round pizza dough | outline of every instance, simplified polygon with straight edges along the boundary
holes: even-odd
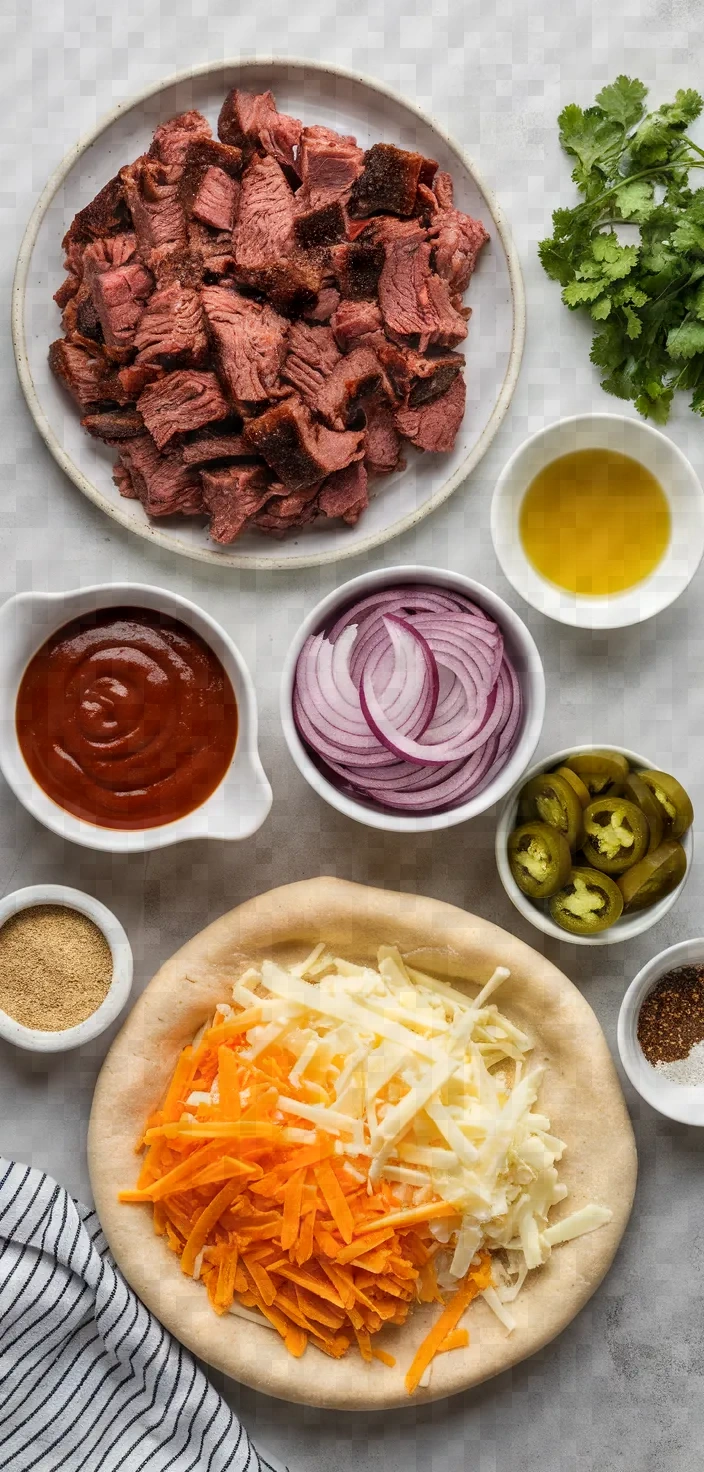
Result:
[[[336,953],[358,962],[374,961],[379,944],[395,944],[408,961],[474,994],[500,963],[512,971],[496,998],[503,1011],[536,1039],[532,1061],[548,1064],[538,1103],[567,1147],[559,1169],[570,1195],[552,1211],[551,1222],[593,1201],[611,1208],[610,1224],[555,1249],[546,1265],[530,1274],[515,1306],[516,1329],[509,1335],[481,1300],[468,1313],[469,1347],[435,1358],[429,1387],[416,1393],[416,1403],[457,1393],[503,1371],[544,1346],[572,1320],[600,1284],[611,1263],[627,1223],[634,1194],[637,1164],[633,1133],[610,1053],[597,1019],[582,995],[549,961],[497,926],[437,900],[369,888],[327,877],[281,887],[242,904],[197,935],[161,968],[133,1009],[109,1053],[97,1083],[89,1131],[89,1161],[96,1206],[116,1262],[141,1299],[179,1340],[206,1362],[255,1389],[283,1399],[320,1407],[366,1410],[408,1404],[403,1378],[417,1347],[438,1315],[437,1305],[415,1307],[405,1327],[384,1330],[380,1343],[398,1360],[395,1368],[365,1364],[355,1352],[336,1362],[310,1346],[299,1361],[290,1356],[275,1331],[232,1315],[215,1316],[202,1285],[183,1275],[176,1257],[153,1231],[150,1207],[118,1204],[117,1190],[134,1185],[140,1167],[134,1148],[148,1114],[158,1106],[179,1055],[246,967],[267,957],[289,964],[302,959],[321,939]]]

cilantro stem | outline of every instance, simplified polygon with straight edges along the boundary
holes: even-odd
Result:
[[[693,149],[704,159],[704,150],[695,143],[689,137],[685,135],[683,141],[687,143],[689,147]],[[695,167],[694,163],[692,166]]]
[[[617,184],[612,186],[594,199],[586,201],[574,207],[572,213],[575,214],[585,210],[593,210],[605,200],[609,198],[627,185],[645,178],[652,178],[654,174],[685,167],[695,169],[704,167],[704,162],[681,160],[675,163],[655,165],[631,175],[626,176]],[[698,150],[702,155],[704,161],[704,150]]]

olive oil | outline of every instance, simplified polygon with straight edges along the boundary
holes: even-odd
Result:
[[[620,453],[604,449],[586,449],[566,454],[547,465],[529,485],[520,508],[519,532],[524,551],[535,569],[548,581],[569,592],[587,596],[609,596],[628,590],[647,578],[660,563],[670,540],[671,523],[668,502],[660,483],[641,463]]]

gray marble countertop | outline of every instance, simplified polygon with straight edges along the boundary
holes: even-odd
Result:
[[[646,80],[659,102],[680,86],[700,86],[704,21],[699,0],[577,0],[562,6],[542,0],[434,0],[424,7],[405,0],[303,0],[293,8],[284,0],[131,0],[117,8],[103,0],[35,0],[3,12],[1,262],[5,322],[16,253],[31,208],[49,174],[75,139],[121,99],[189,64],[241,54],[286,54],[326,59],[381,79],[429,111],[463,143],[502,202],[521,255],[528,298],[528,343],[514,402],[489,453],[466,485],[415,533],[393,541],[373,557],[326,569],[284,574],[229,574],[162,553],[113,525],[64,478],[35,431],[17,384],[8,330],[0,342],[0,599],[22,589],[59,589],[104,579],[161,582],[199,602],[233,633],[252,671],[259,697],[262,758],[274,788],[274,810],[260,833],[241,845],[198,842],[140,858],[105,857],[71,846],[39,827],[0,783],[0,893],[44,879],[86,888],[114,908],[129,932],[135,952],[137,992],[169,953],[224,910],[272,885],[321,873],[437,896],[491,918],[549,955],[585,991],[615,1051],[615,1021],[625,987],[646,959],[669,944],[701,933],[702,860],[698,859],[682,901],[656,929],[632,944],[585,952],[544,940],[509,904],[493,868],[493,813],[448,833],[408,838],[369,831],[335,814],[308,789],[285,750],[277,713],[278,678],[292,628],[325,591],[370,566],[425,561],[485,580],[520,611],[537,639],[547,671],[548,707],[539,753],[580,742],[609,741],[641,750],[683,777],[703,814],[704,571],[674,607],[647,625],[613,634],[572,633],[520,604],[497,567],[487,524],[492,485],[508,456],[527,434],[560,416],[591,408],[619,412],[621,405],[604,397],[588,361],[588,333],[559,304],[559,290],[542,275],[534,251],[555,206],[570,199],[569,169],[557,143],[556,114],[567,101],[591,102],[599,87],[622,71]],[[470,1394],[421,1408],[374,1416],[329,1414],[274,1402],[229,1383],[223,1387],[261,1443],[287,1460],[293,1472],[461,1472],[693,1472],[701,1466],[704,1407],[703,1134],[662,1120],[627,1089],[640,1155],[640,1179],[632,1221],[608,1280],[569,1329],[542,1353]],[[48,1170],[86,1198],[85,1129],[94,1082],[109,1038],[49,1063],[0,1047],[0,1150]],[[704,426],[682,404],[666,429],[701,471]]]

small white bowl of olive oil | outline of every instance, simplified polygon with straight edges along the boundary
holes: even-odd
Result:
[[[644,621],[673,603],[691,582],[704,552],[704,492],[691,463],[669,438],[641,420],[606,414],[588,414],[561,420],[530,437],[510,458],[497,483],[492,501],[491,530],[497,557],[508,580],[522,597],[544,615],[571,626],[604,629],[623,627]]]

